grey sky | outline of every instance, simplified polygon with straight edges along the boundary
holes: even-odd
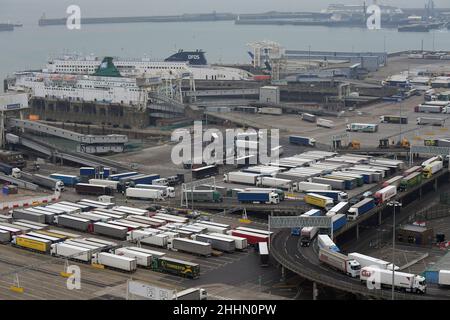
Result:
[[[36,19],[44,12],[50,17],[60,17],[65,16],[65,9],[68,5],[77,4],[82,8],[82,13],[86,16],[141,15],[176,14],[194,12],[210,12],[214,10],[224,12],[262,12],[271,10],[284,11],[303,11],[312,10],[317,11],[324,8],[330,3],[361,4],[364,0],[246,0],[125,0],[127,1],[119,0],[0,0],[0,20],[23,20],[27,21]],[[377,2],[381,3],[407,7],[423,7],[426,0],[386,0]],[[450,7],[448,0],[434,0],[438,7]],[[369,4],[372,0],[366,0]]]

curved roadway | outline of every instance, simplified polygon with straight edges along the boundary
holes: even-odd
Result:
[[[311,281],[317,282],[322,285],[349,292],[377,299],[391,299],[391,289],[374,290],[370,290],[357,279],[352,278],[345,275],[324,265],[319,262],[317,250],[315,244],[308,247],[301,247],[299,237],[291,236],[290,230],[284,229],[273,235],[271,246],[271,254],[278,263],[290,270]],[[429,284],[425,295],[397,292],[397,290],[395,295],[396,299],[450,299],[450,290],[440,289],[436,286]]]

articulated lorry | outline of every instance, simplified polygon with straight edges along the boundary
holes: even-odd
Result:
[[[278,194],[274,192],[270,191],[246,191],[242,192],[238,192],[237,195],[237,200],[241,203],[257,203],[274,204],[278,204],[280,201]]]
[[[327,265],[352,277],[352,278],[356,278],[360,276],[361,265],[355,260],[350,258],[342,253],[335,252],[321,248],[319,251],[319,261]]]
[[[205,289],[197,288],[190,288],[185,290],[178,292],[174,295],[173,300],[189,300],[193,301],[198,300],[207,300],[207,292]]]
[[[382,287],[388,287],[392,288],[393,277],[394,275],[394,285],[395,289],[396,289],[408,292],[419,293],[425,294],[427,288],[426,281],[424,277],[418,275],[400,272],[394,272],[391,270],[386,270],[378,268],[370,267],[363,267],[360,271],[360,278],[361,282],[370,282],[378,284]]]
[[[314,147],[316,144],[316,140],[312,138],[299,136],[289,136],[289,143],[292,144],[304,146]]]
[[[348,210],[347,217],[350,220],[355,220],[360,216],[366,213],[372,209],[376,206],[375,201],[373,198],[366,198],[354,205]]]
[[[224,174],[224,182],[233,183],[256,185],[257,181],[257,178],[261,176],[260,174],[251,173],[236,171],[235,172],[231,172]]]

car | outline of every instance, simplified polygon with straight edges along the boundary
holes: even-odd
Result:
[[[364,192],[362,196],[365,198],[367,198],[373,196],[373,192],[369,191],[365,191],[367,192]]]

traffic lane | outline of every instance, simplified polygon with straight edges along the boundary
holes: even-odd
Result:
[[[358,279],[352,278],[347,276],[332,269],[328,268],[320,263],[316,252],[314,252],[313,247],[305,248],[299,246],[299,241],[293,237],[290,236],[289,230],[282,230],[283,234],[277,244],[282,244],[284,248],[285,258],[290,260],[295,263],[303,266],[312,272],[320,273],[322,277],[328,278],[330,283],[341,284],[347,288],[349,284],[353,286],[363,286]],[[433,287],[428,289],[426,295],[428,298],[443,299],[450,297],[450,291]],[[407,293],[407,295],[411,295],[411,298],[415,298],[412,293]],[[384,289],[382,290],[390,292],[390,289]],[[275,243],[275,247],[279,247]]]
[[[352,278],[329,268],[321,264],[316,253],[313,249],[313,246],[307,247],[302,247],[298,238],[290,236],[290,232],[285,230],[285,247],[286,245],[288,256],[297,258],[297,262],[307,267],[312,270],[322,274],[329,275],[333,274],[333,277],[330,276],[331,281],[341,283],[345,285],[350,282],[357,285],[361,282],[357,279]]]

